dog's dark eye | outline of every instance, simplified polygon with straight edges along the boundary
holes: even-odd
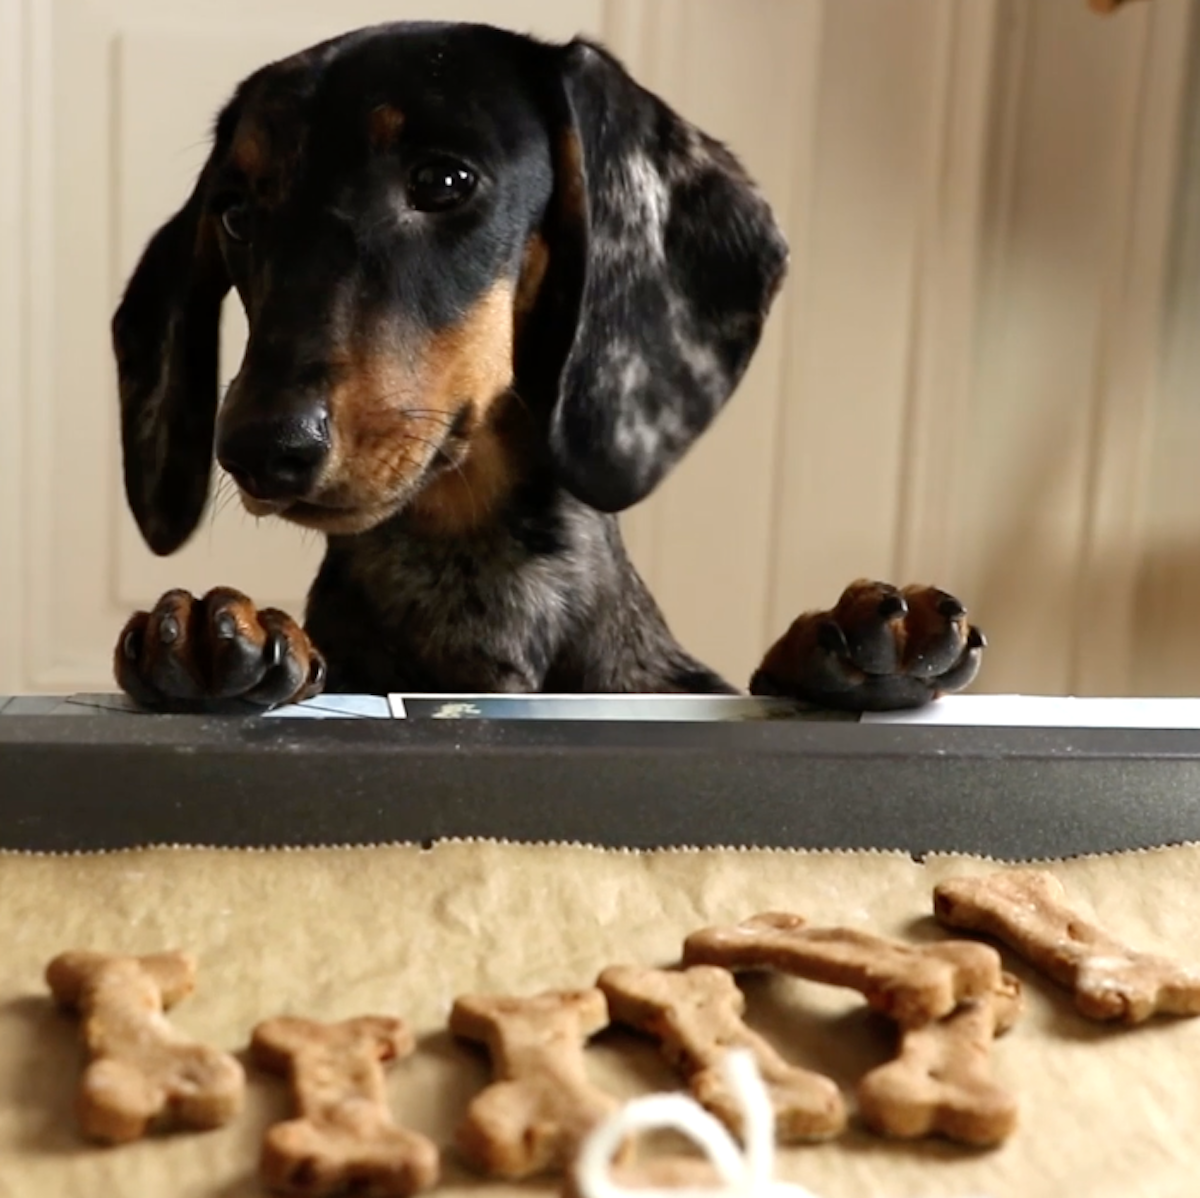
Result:
[[[477,184],[477,176],[471,169],[460,163],[450,159],[435,159],[420,164],[410,174],[408,184],[408,201],[415,210],[426,212],[441,212],[455,207],[467,200],[474,191]]]
[[[246,243],[251,240],[252,228],[252,215],[248,204],[242,203],[235,203],[225,208],[221,213],[220,220],[225,233],[233,242]]]

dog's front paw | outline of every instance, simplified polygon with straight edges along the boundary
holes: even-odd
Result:
[[[122,631],[113,657],[117,684],[138,703],[155,709],[180,712],[267,708],[312,697],[323,689],[326,663],[303,630],[288,614],[276,609],[258,609],[244,594],[230,588],[216,588],[200,599],[181,589],[164,593],[152,611],[135,613]]]
[[[968,622],[965,606],[952,595],[932,587],[914,586],[898,589],[884,583],[862,580],[849,585],[832,611],[803,613],[767,653],[749,685],[752,694],[793,697],[826,707],[857,711],[880,711],[919,707],[945,694],[965,689],[977,675],[986,641],[981,631]]]

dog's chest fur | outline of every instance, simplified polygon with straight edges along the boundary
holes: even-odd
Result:
[[[369,533],[350,538],[333,538],[309,599],[306,629],[327,655],[331,690],[377,692],[381,690],[607,691],[697,689],[724,692],[732,689],[679,648],[624,549],[616,518],[596,512],[558,490],[551,499],[516,500],[487,528],[457,539],[422,535],[399,518]]]

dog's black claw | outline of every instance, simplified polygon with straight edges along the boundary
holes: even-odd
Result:
[[[841,657],[849,656],[849,648],[844,632],[838,624],[831,620],[821,621],[817,631],[817,638],[819,646],[829,653]]]
[[[958,599],[952,596],[946,596],[937,605],[938,613],[948,620],[960,619],[966,612],[966,608]]]
[[[169,645],[174,643],[178,640],[181,633],[181,628],[177,619],[172,615],[164,615],[161,619],[159,625],[159,638],[162,643]]]
[[[968,650],[975,649],[985,649],[988,644],[987,640],[983,632],[979,628],[972,626],[968,633],[966,641],[966,646]]]
[[[267,638],[264,650],[264,659],[269,670],[277,668],[283,662],[287,647],[285,639],[281,633],[273,630]]]
[[[122,639],[122,653],[129,662],[137,662],[140,658],[143,639],[141,633],[138,629],[129,629]]]
[[[318,688],[323,689],[327,673],[326,666],[324,659],[319,656],[315,656],[312,660],[310,667],[309,677],[310,683]]]
[[[238,629],[236,620],[230,612],[222,611],[216,617],[213,623],[214,635],[221,640],[232,640],[236,638]]]
[[[878,614],[883,620],[888,621],[907,614],[908,606],[903,596],[897,593],[893,593],[883,597],[878,606]]]

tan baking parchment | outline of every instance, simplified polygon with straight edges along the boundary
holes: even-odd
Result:
[[[933,859],[921,865],[899,854],[819,854],[743,851],[624,853],[572,847],[448,844],[436,846],[249,852],[166,849],[80,857],[0,856],[0,1197],[9,1198],[242,1198],[261,1194],[254,1172],[261,1131],[288,1110],[281,1082],[250,1073],[247,1110],[233,1125],[213,1133],[173,1135],[110,1150],[87,1146],[77,1136],[71,1101],[80,1063],[74,1023],[52,1009],[42,980],[46,961],[68,946],[135,953],[181,946],[199,954],[199,989],[174,1011],[177,1025],[203,1040],[241,1051],[256,1020],[285,1011],[331,1020],[369,1012],[401,1014],[419,1035],[418,1051],[388,1075],[396,1117],[447,1145],[466,1102],[487,1077],[482,1059],[454,1044],[443,1029],[451,1000],[463,991],[525,992],[589,984],[609,962],[671,963],[689,930],[775,908],[920,939],[942,935],[928,918],[931,886],[948,872],[996,868],[978,860]],[[997,1075],[1021,1094],[1022,1126],[1006,1147],[981,1154],[941,1143],[892,1144],[855,1129],[832,1144],[783,1151],[780,1172],[826,1198],[1035,1198],[1073,1194],[1097,1198],[1191,1198],[1200,1193],[1200,1020],[1162,1021],[1128,1031],[1096,1026],[1076,1016],[1066,998],[1008,959],[1027,985],[1028,1015],[995,1049]],[[1200,962],[1200,846],[1053,864],[1083,909],[1139,946]],[[853,994],[786,979],[747,980],[750,1020],[794,1060],[828,1073],[846,1088],[892,1051],[889,1030]],[[678,1085],[651,1048],[631,1037],[608,1033],[589,1051],[597,1080],[624,1096]],[[446,1150],[442,1194],[556,1193],[555,1183],[510,1188],[474,1180]]]

